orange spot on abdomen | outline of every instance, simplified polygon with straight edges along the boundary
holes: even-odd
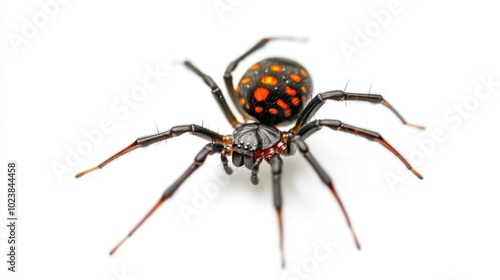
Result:
[[[268,90],[264,88],[258,87],[254,92],[254,96],[257,101],[261,102],[267,99],[267,98],[269,94],[269,90]]]
[[[242,78],[241,82],[242,84],[246,84],[251,81],[251,78],[249,77],[246,77]]]
[[[268,111],[269,113],[274,115],[278,113],[278,110],[275,108],[269,108]]]
[[[301,82],[301,77],[298,75],[294,73],[290,75],[290,78],[294,81],[298,83]]]
[[[272,65],[269,67],[271,71],[278,72],[282,72],[283,70],[283,68],[279,65]]]
[[[278,82],[276,77],[270,76],[263,76],[261,80],[262,83],[266,85],[273,86],[277,84],[277,82]]]
[[[285,109],[289,108],[289,105],[284,101],[282,99],[278,99],[277,101],[277,105],[282,108]]]
[[[288,86],[285,87],[285,92],[289,95],[294,96],[296,94],[296,90]]]
[[[283,109],[284,111],[284,115],[285,117],[289,117],[291,114],[291,109],[290,109],[288,104],[284,101],[282,99],[278,99],[277,101],[277,105]]]

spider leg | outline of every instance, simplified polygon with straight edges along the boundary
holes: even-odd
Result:
[[[282,268],[286,267],[285,266],[284,243],[283,240],[283,233],[282,210],[282,205],[281,180],[282,164],[282,160],[279,154],[275,154],[269,158],[269,162],[271,166],[273,177],[273,200],[275,209],[277,214],[279,230],[279,242]]]
[[[256,159],[252,168],[251,182],[255,185],[257,185],[259,182],[258,174],[259,170],[259,167],[262,161],[263,161],[263,157],[261,156]]]
[[[128,238],[132,236],[135,232],[156,210],[162,205],[164,201],[171,197],[177,190],[184,181],[195,171],[201,166],[209,155],[213,155],[215,153],[221,153],[226,150],[223,144],[217,143],[211,143],[204,146],[202,150],[196,155],[194,161],[184,173],[171,185],[165,190],[161,197],[157,202],[151,209],[129,233],[126,237],[121,240],[112,250],[109,255],[113,255],[116,251]]]
[[[387,142],[379,133],[342,123],[341,121],[335,120],[324,119],[311,122],[302,127],[296,134],[305,139],[323,127],[327,127],[331,129],[349,133],[354,134],[379,143],[396,156],[414,175],[420,179],[423,179],[422,175],[417,172],[403,157],[400,153]]]
[[[224,169],[226,173],[226,174],[231,175],[233,172],[232,168],[228,166],[228,160],[226,155],[228,152],[228,150],[224,149],[221,153],[221,161]]]
[[[197,75],[202,78],[205,83],[211,88],[213,95],[226,117],[230,123],[233,127],[237,127],[241,125],[232,112],[227,103],[218,85],[214,82],[212,78],[202,72],[189,61],[184,61],[184,65],[194,72]]]
[[[345,92],[340,90],[331,91],[320,93],[313,98],[299,115],[298,119],[295,126],[292,131],[296,132],[305,124],[309,122],[312,117],[324,104],[327,100],[342,101],[358,101],[367,102],[375,104],[382,104],[393,112],[399,119],[403,124],[416,128],[420,129],[424,129],[424,127],[419,125],[412,124],[407,122],[399,112],[388,102],[380,95],[376,94],[362,94]]]
[[[310,152],[303,138],[296,134],[291,141],[297,145],[298,149],[303,155],[306,159],[311,165],[323,182],[329,188],[336,200],[339,205],[349,227],[358,251],[361,247],[356,234],[351,223],[350,219],[344,206],[338,194],[335,189],[332,181],[328,174],[325,171],[319,164]]]
[[[302,41],[308,40],[304,38],[288,37],[270,37],[268,38],[263,38],[255,45],[243,54],[229,64],[225,72],[224,77],[225,84],[228,91],[233,102],[240,113],[244,117],[245,121],[249,120],[246,114],[240,106],[239,102],[237,98],[237,94],[234,87],[232,73],[236,68],[241,61],[251,54],[260,49],[264,47],[269,41],[276,40]]]
[[[154,143],[178,136],[188,132],[205,139],[215,141],[219,143],[228,143],[228,138],[230,140],[230,136],[224,136],[203,127],[197,125],[191,124],[193,125],[182,125],[173,127],[169,130],[156,134],[142,137],[138,138],[131,144],[127,147],[112,156],[104,161],[100,164],[94,167],[79,173],[75,175],[76,179],[80,177],[95,170],[100,169],[119,157],[136,149],[148,146]]]

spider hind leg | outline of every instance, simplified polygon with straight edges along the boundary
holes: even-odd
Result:
[[[166,189],[160,198],[156,203],[150,210],[130,232],[111,250],[110,255],[112,255],[132,236],[151,215],[169,198],[176,192],[184,181],[195,171],[204,163],[208,156],[217,153],[221,153],[226,150],[225,146],[219,143],[211,143],[204,146],[202,150],[196,155],[194,161],[182,175],[171,185]]]

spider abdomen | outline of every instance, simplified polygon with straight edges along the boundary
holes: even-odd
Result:
[[[251,66],[241,79],[236,89],[240,105],[247,114],[253,117],[261,123],[269,125],[285,124],[297,119],[299,113],[304,108],[304,104],[310,99],[312,90],[312,82],[310,76],[303,66],[292,60],[281,58],[267,58]]]

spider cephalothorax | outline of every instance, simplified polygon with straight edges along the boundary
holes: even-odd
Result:
[[[341,121],[329,119],[310,120],[318,109],[328,100],[339,101],[360,101],[383,105],[391,110],[404,124],[419,128],[423,127],[410,124],[380,95],[352,93],[336,90],[319,93],[309,103],[312,91],[312,82],[307,70],[297,62],[282,58],[269,58],[252,65],[243,77],[235,89],[233,85],[232,72],[243,59],[272,40],[297,40],[293,38],[265,38],[260,41],[247,52],[228,65],[224,77],[224,81],[234,104],[244,118],[244,122],[239,122],[231,111],[220,89],[210,76],[206,75],[187,60],[184,64],[198,75],[210,87],[217,102],[228,120],[235,130],[232,134],[223,135],[194,124],[176,126],[164,132],[139,138],[126,148],[112,156],[97,166],[75,175],[77,178],[102,167],[120,156],[138,148],[181,135],[187,132],[211,141],[196,156],[192,164],[171,186],[166,189],[156,204],[125,238],[112,249],[111,255],[124,243],[163,202],[174,194],[180,186],[197,168],[201,166],[209,155],[220,154],[223,167],[227,174],[231,174],[232,170],[228,164],[227,155],[231,155],[233,164],[237,167],[244,166],[252,171],[251,182],[257,184],[260,164],[265,161],[270,164],[272,172],[273,200],[278,219],[281,257],[282,266],[285,265],[283,250],[283,237],[281,184],[282,162],[281,156],[291,156],[298,150],[312,166],[322,181],[329,189],[338,203],[347,222],[357,247],[361,248],[346,211],[335,189],[331,179],[311,154],[305,141],[308,137],[324,127],[343,132],[354,134],[379,143],[399,158],[408,169],[421,179],[422,177],[395,149],[376,132],[342,123]],[[294,121],[295,125],[289,131],[281,131],[274,125],[290,123]]]
[[[251,124],[244,124],[235,130],[233,134],[232,155],[232,162],[237,167],[244,165],[249,169],[253,169],[255,160],[261,156],[263,156],[263,152],[269,150],[281,141],[281,131],[274,127],[257,123],[253,123]]]

